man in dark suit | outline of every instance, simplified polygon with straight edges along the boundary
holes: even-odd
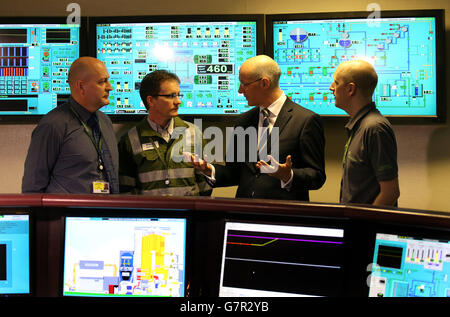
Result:
[[[235,132],[238,127],[243,131],[258,130],[258,150],[266,145],[267,153],[277,153],[280,159],[286,162],[280,164],[274,154],[255,159],[259,155],[253,155],[254,144],[255,140],[250,137],[246,146],[239,146],[239,142],[234,142],[227,148],[227,159],[224,165],[216,164],[212,165],[201,159],[192,159],[194,166],[210,178],[216,187],[238,185],[236,198],[259,198],[309,201],[309,190],[319,189],[324,183],[326,178],[325,172],[324,151],[325,142],[322,124],[319,116],[313,112],[304,108],[288,99],[279,86],[281,71],[277,63],[271,57],[260,55],[244,61],[239,72],[240,87],[238,92],[245,96],[249,105],[255,107],[239,116],[235,125]],[[265,138],[259,136],[267,124],[269,136]],[[231,150],[234,155],[228,155]]]

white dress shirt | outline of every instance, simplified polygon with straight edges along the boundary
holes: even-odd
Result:
[[[155,131],[161,134],[161,135],[166,142],[169,142],[170,139],[174,129],[174,121],[172,117],[165,127],[162,127],[158,124],[153,121],[148,117],[147,116],[147,120],[151,128]]]
[[[270,114],[269,117],[269,133],[270,133],[276,120],[279,113],[283,105],[287,98],[286,94],[282,94],[278,99],[269,106],[266,108],[268,109]],[[262,107],[259,107],[260,109],[259,121],[258,126],[258,134],[259,134],[263,123],[263,120]],[[258,141],[259,139],[259,135],[258,136]]]

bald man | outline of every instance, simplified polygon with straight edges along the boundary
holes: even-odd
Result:
[[[397,153],[397,148],[395,135],[389,121],[380,114],[372,100],[372,96],[377,84],[378,77],[372,65],[366,61],[358,60],[352,60],[340,64],[336,69],[330,89],[335,97],[335,106],[349,113],[350,119],[345,127],[348,133],[348,140],[345,146],[343,162],[343,171],[340,194],[340,203],[356,203],[389,206],[395,206],[400,194],[398,178]]]
[[[325,182],[324,146],[325,142],[322,124],[319,116],[313,112],[304,108],[290,100],[279,87],[279,80],[281,73],[280,66],[271,58],[264,55],[258,55],[247,60],[241,65],[239,73],[240,87],[238,92],[244,95],[252,109],[241,115],[237,120],[235,129],[241,127],[245,130],[254,129],[258,131],[258,153],[269,154],[260,156],[256,161],[252,159],[252,149],[257,147],[250,144],[251,140],[243,147],[238,147],[238,142],[234,141],[234,147],[227,150],[227,155],[231,151],[236,155],[231,161],[226,161],[224,166],[216,164],[212,165],[203,160],[193,160],[193,165],[211,178],[215,186],[224,186],[239,185],[235,197],[293,200],[309,201],[309,190],[319,189]],[[264,127],[265,111],[267,115],[268,129],[270,135],[266,137],[267,142],[262,142]],[[246,161],[239,161],[240,154],[244,157]],[[259,152],[263,146],[267,147],[265,151]],[[274,157],[273,153],[277,154],[279,161]]]
[[[68,77],[71,93],[68,102],[54,109],[42,118],[33,132],[25,163],[22,184],[22,193],[57,193],[98,194],[118,193],[118,157],[117,142],[110,119],[103,113],[98,110],[109,103],[109,93],[112,89],[109,80],[109,74],[104,64],[96,58],[88,57],[82,57],[73,62],[69,70]]]

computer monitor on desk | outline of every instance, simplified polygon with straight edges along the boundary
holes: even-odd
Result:
[[[0,209],[0,296],[22,296],[31,294],[30,253],[30,214],[21,212],[15,212],[7,211]]]
[[[219,296],[223,297],[252,296],[260,297],[295,296],[339,296],[343,290],[344,276],[344,232],[343,228],[286,224],[237,222],[225,222],[225,230],[223,242],[223,251],[219,292]]]
[[[369,297],[450,297],[450,281],[448,277],[450,274],[450,240],[437,239],[424,236],[416,237],[395,234],[377,233],[375,242],[369,292]]]
[[[105,296],[112,297],[149,296],[184,297],[186,285],[186,246],[187,218],[167,218],[144,216],[130,218],[122,215],[106,217],[83,217],[69,216],[65,218],[63,296]]]

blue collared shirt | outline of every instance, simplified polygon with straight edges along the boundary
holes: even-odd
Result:
[[[98,154],[95,147],[77,116],[72,112],[71,107],[77,112],[81,120],[85,122],[90,118],[91,113],[77,103],[71,96],[68,102],[54,109],[42,118],[33,132],[24,168],[24,174],[22,182],[22,193],[37,193],[41,192],[52,193],[72,193],[89,194],[93,192],[93,182],[102,178],[98,168]],[[109,118],[101,111],[96,112],[100,124],[102,141],[102,160],[105,168],[107,181],[110,185],[110,194],[119,193],[118,184],[118,156],[117,143],[112,124]]]

